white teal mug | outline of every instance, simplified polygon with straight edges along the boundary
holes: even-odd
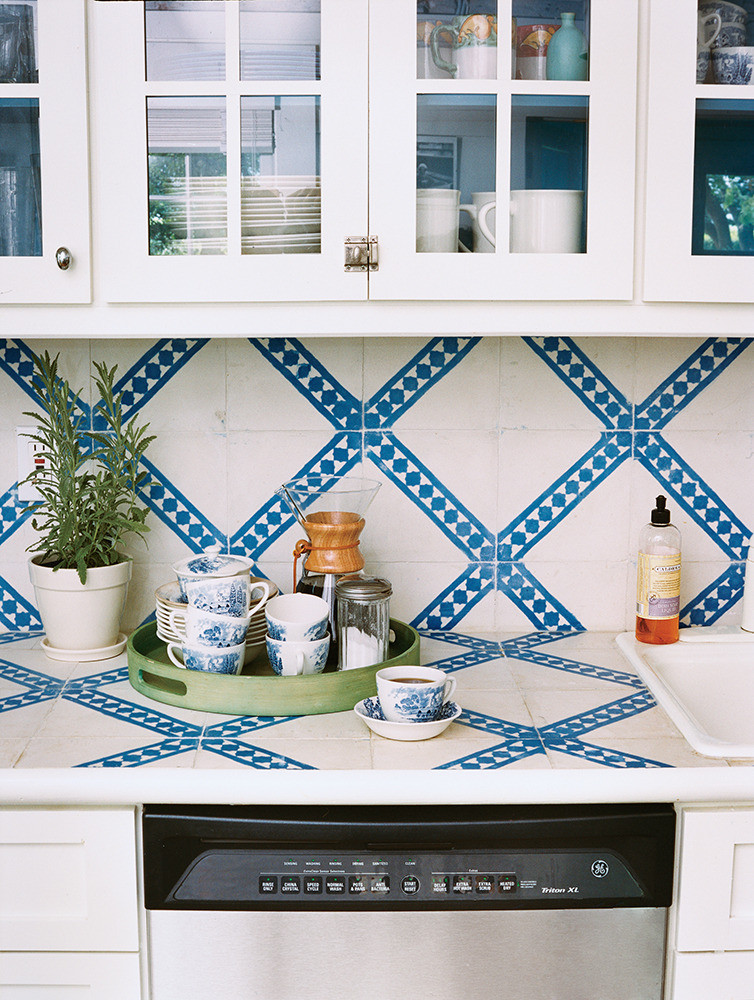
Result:
[[[494,253],[496,244],[496,192],[477,192],[472,194],[472,204],[461,204],[459,210],[467,213],[471,216],[473,223],[473,252],[482,253]],[[467,247],[459,243],[462,250],[468,251]]]
[[[526,190],[511,190],[510,195],[510,253],[582,253],[582,225],[584,192],[579,190],[530,189]]]

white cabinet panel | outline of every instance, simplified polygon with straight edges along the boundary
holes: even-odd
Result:
[[[0,951],[137,951],[138,947],[135,823],[133,810],[8,810],[0,810]]]
[[[36,30],[29,44],[36,56],[38,79],[0,83],[0,303],[67,303],[91,301],[89,212],[85,0],[39,0],[31,6]],[[63,271],[56,262],[56,251],[64,246],[70,253],[71,264]]]
[[[141,995],[139,960],[138,955],[77,954],[27,954],[10,953],[0,956],[0,1000],[138,1000]]]
[[[219,5],[221,29],[214,42],[222,68],[213,73],[204,50],[165,57],[153,46],[159,57],[146,66],[144,3],[95,3],[90,7],[93,42],[92,87],[95,236],[104,297],[111,302],[241,302],[366,299],[367,272],[344,271],[345,240],[367,236],[367,0],[321,0],[321,15],[315,13],[316,4],[292,6],[303,17],[315,16],[322,36],[309,72],[286,58],[255,77],[254,68],[270,64],[264,55],[244,47],[244,18],[253,14],[252,5],[238,1]],[[276,45],[289,22],[267,12],[260,47]],[[202,24],[201,3],[164,13]]]
[[[679,878],[677,931],[676,946],[679,951],[721,951],[754,950],[754,809],[706,810],[683,810],[682,827],[682,851]]]
[[[670,995],[671,1000],[754,1000],[754,955],[745,953],[715,954],[683,954],[676,956]]]

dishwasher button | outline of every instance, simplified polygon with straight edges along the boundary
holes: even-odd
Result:
[[[447,894],[449,891],[449,879],[447,875],[436,875],[432,877],[432,890],[433,894]]]
[[[300,878],[297,876],[283,876],[281,879],[281,892],[288,894],[296,894],[300,893]]]
[[[412,895],[416,894],[418,892],[420,885],[418,878],[412,875],[407,875],[402,879],[401,886],[402,890],[405,894]]]
[[[345,894],[345,876],[328,876],[325,881],[325,886],[327,894]]]
[[[507,874],[499,877],[498,886],[499,893],[516,893],[518,886],[518,882],[516,876],[513,874]]]
[[[349,894],[359,894],[367,892],[367,884],[361,876],[349,876],[349,880],[348,884]]]
[[[489,875],[480,875],[476,877],[476,894],[488,894],[493,892],[495,884],[494,876]]]
[[[371,885],[371,892],[377,894],[385,894],[389,893],[390,885],[390,878],[386,875],[380,875],[373,878]]]
[[[457,894],[463,894],[470,893],[473,888],[473,883],[472,876],[468,875],[455,875],[453,878],[453,892]]]
[[[273,894],[277,892],[278,884],[277,876],[259,876],[259,894]]]
[[[322,880],[320,877],[304,876],[304,894],[322,894]]]

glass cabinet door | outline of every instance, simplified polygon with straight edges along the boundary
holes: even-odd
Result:
[[[86,72],[84,44],[84,0],[20,0],[0,4],[0,271],[3,302],[67,302],[88,301],[90,295],[88,211],[87,198]]]
[[[371,298],[496,300],[629,299],[633,292],[633,227],[635,145],[637,0],[618,5],[604,0],[373,0],[370,29],[370,232],[380,235],[381,269],[370,277]]]
[[[699,2],[685,0],[670,12],[664,4],[652,5],[650,28],[650,93],[648,127],[645,299],[653,301],[754,302],[754,87],[754,4],[751,0]],[[659,34],[673,25],[675,44],[670,47],[662,44]]]
[[[364,0],[143,0],[139,2],[96,4],[98,120],[102,123],[98,163],[105,196],[101,231],[107,297],[114,301],[262,301],[366,298],[368,270],[344,269],[345,240],[366,238],[367,204],[367,7]],[[107,65],[117,51],[117,74]]]

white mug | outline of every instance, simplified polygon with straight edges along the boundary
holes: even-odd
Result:
[[[458,232],[460,191],[453,189],[440,189],[418,188],[417,192],[416,213],[416,251],[425,253],[458,252]]]
[[[472,204],[461,204],[459,210],[471,215],[473,222],[473,252],[488,253],[494,253],[496,244],[496,192],[477,192],[472,194]],[[467,247],[459,243],[460,248],[465,251],[469,251]]]
[[[510,253],[582,253],[582,234],[583,190],[531,189],[527,190],[511,190],[510,195]]]
[[[698,11],[697,50],[706,49],[710,49],[720,33],[722,26],[722,19],[719,12],[714,12],[704,15]],[[714,25],[714,28],[709,32],[709,28]]]

